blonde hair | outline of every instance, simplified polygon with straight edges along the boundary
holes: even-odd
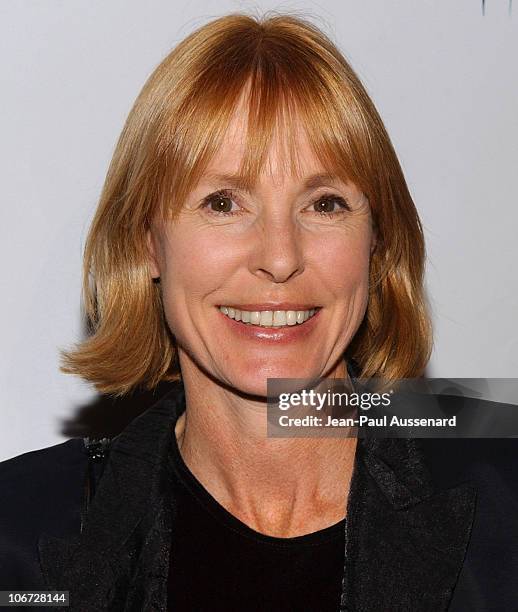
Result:
[[[432,332],[423,289],[425,246],[421,224],[395,152],[378,112],[355,72],[330,39],[310,21],[297,15],[272,12],[261,17],[238,13],[217,18],[190,34],[171,51],[148,78],[127,118],[112,159],[85,246],[83,277],[83,298],[90,329],[89,337],[69,351],[62,350],[62,372],[79,375],[102,392],[122,396],[137,386],[152,389],[160,382],[181,379],[175,340],[164,319],[160,285],[152,281],[146,237],[152,218],[178,214],[186,197],[217,150],[241,93],[248,87],[249,128],[241,172],[252,185],[261,170],[272,132],[279,123],[288,137],[291,161],[293,150],[293,127],[289,117],[300,116],[313,150],[326,170],[356,184],[369,199],[377,239],[370,266],[369,299],[365,316],[343,357],[355,360],[361,376],[394,379],[421,375],[431,353]]]

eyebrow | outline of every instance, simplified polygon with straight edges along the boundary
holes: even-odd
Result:
[[[230,185],[238,189],[246,190],[246,184],[243,176],[237,174],[208,172],[202,178],[201,182],[205,183],[209,182],[222,183]],[[306,177],[303,184],[305,192],[306,191],[329,184],[336,185],[343,184],[343,182],[336,174],[326,173],[318,173]]]

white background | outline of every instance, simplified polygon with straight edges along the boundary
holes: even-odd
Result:
[[[309,18],[332,37],[362,79],[388,128],[424,226],[428,247],[427,284],[435,326],[435,348],[427,375],[450,377],[515,377],[518,373],[517,203],[518,121],[518,5],[510,16],[507,0],[487,0],[484,17],[480,0],[397,0],[349,0],[272,3],[267,2],[95,0],[26,0],[19,2],[4,0],[0,5],[1,112],[0,117],[1,219],[0,248],[1,264],[0,459],[64,441],[60,423],[96,395],[87,384],[58,371],[58,350],[81,338],[80,288],[82,251],[114,145],[136,95],[155,66],[186,34],[213,18],[234,11],[294,11]]]

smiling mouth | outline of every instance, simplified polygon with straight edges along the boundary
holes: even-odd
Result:
[[[220,312],[229,318],[248,326],[253,326],[261,328],[270,328],[272,329],[293,327],[302,325],[316,314],[322,307],[316,307],[306,310],[281,310],[251,311],[241,310],[226,306],[219,306]]]

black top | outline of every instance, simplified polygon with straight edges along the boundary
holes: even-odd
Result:
[[[171,462],[175,504],[168,590],[168,608],[177,612],[204,612],[218,610],[232,611],[305,612],[336,612],[339,608],[345,549],[345,518],[331,526],[309,534],[287,538],[269,536],[255,531],[230,513],[208,492],[187,467],[179,451],[174,431]]]

